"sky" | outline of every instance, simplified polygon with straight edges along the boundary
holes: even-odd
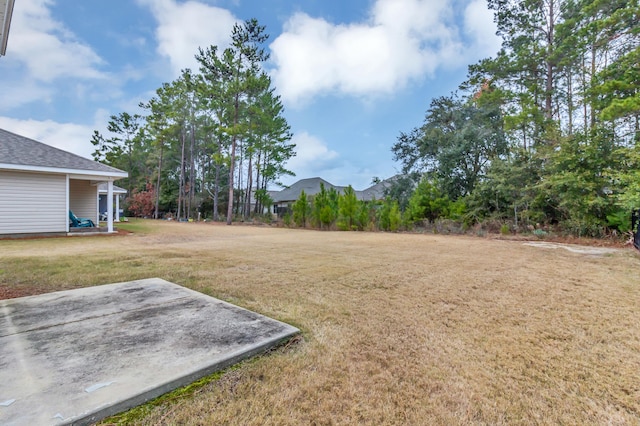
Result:
[[[88,1],[84,0],[15,0],[6,56],[0,57],[0,127],[91,159],[91,137],[95,129],[106,135],[109,117],[123,112],[140,113],[139,102],[148,102],[163,83],[175,80],[183,68],[199,69],[194,57],[199,47],[218,46],[220,50],[228,46],[233,25],[255,17],[270,36],[266,47],[271,59],[264,65],[285,108],[284,115],[290,125],[297,154],[287,165],[297,176],[281,179],[287,186],[302,178],[321,177],[335,185],[350,185],[359,190],[370,186],[374,177],[384,179],[397,174],[402,166],[393,160],[391,149],[400,134],[421,125],[432,98],[451,94],[466,77],[468,65],[495,54],[500,46],[492,14],[483,0],[143,0]]]

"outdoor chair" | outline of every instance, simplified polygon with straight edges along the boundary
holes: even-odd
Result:
[[[71,227],[80,227],[84,228],[89,227],[95,227],[95,226],[94,222],[90,219],[86,218],[79,218],[71,211],[69,211],[69,218]]]

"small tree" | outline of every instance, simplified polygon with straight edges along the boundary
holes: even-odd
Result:
[[[400,227],[402,221],[402,217],[398,201],[387,197],[384,201],[378,213],[378,225],[380,230],[387,231],[397,232]]]
[[[415,221],[423,219],[427,219],[431,222],[438,218],[447,216],[450,202],[449,198],[438,189],[437,184],[429,180],[428,178],[424,178],[418,185],[409,200],[408,211],[408,216],[409,220]]]
[[[337,213],[332,204],[330,191],[327,191],[322,181],[320,184],[320,192],[316,194],[313,198],[311,213],[316,225],[321,229],[330,227],[336,219]]]
[[[306,224],[309,217],[310,208],[306,193],[302,189],[300,196],[292,206],[293,214],[293,219],[298,227],[306,227]]]
[[[391,206],[389,213],[389,230],[392,232],[396,232],[399,230],[402,220],[402,218],[398,202],[394,201]]]
[[[338,204],[339,218],[339,227],[343,230],[352,230],[356,228],[357,224],[357,215],[359,202],[358,201],[355,192],[351,186],[348,186],[344,191],[344,192],[339,198]]]
[[[384,231],[388,231],[390,226],[390,213],[392,202],[390,198],[386,198],[379,209],[377,214],[378,228]]]

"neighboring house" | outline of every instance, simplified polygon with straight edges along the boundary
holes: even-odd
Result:
[[[312,196],[320,192],[320,184],[322,183],[327,191],[331,188],[335,188],[340,193],[345,187],[339,187],[334,185],[319,177],[314,177],[300,180],[286,188],[272,195],[273,203],[273,208],[272,213],[280,215],[284,214],[299,197],[303,189],[307,196]]]
[[[286,212],[290,207],[299,197],[303,189],[307,196],[313,196],[320,192],[320,186],[322,183],[327,191],[333,188],[339,193],[342,193],[346,187],[334,185],[319,177],[314,177],[300,180],[288,187],[278,192],[271,194],[274,203],[272,213],[280,215]],[[359,200],[366,201],[371,201],[375,199],[383,199],[385,189],[391,185],[390,180],[385,180],[374,185],[362,191],[355,190],[356,196]]]
[[[98,209],[101,219],[106,216],[106,213],[108,209],[108,201],[107,197],[108,191],[108,185],[105,183],[101,183],[98,187],[99,196]],[[114,221],[119,223],[121,210],[120,207],[120,196],[127,193],[126,189],[113,185],[113,196],[114,202],[112,203],[113,207]]]
[[[77,216],[91,219],[98,224],[98,185],[105,182],[107,189],[107,200],[113,200],[113,181],[129,176],[126,172],[108,166],[13,133],[0,129],[0,235],[39,234],[50,234],[65,233],[69,231],[69,210],[73,211]],[[107,232],[113,232],[113,215],[109,215],[107,222]]]
[[[359,199],[365,201],[380,200],[384,199],[386,195],[386,191],[393,186],[397,179],[398,179],[399,175],[397,175],[379,182],[368,188],[364,190],[360,191],[355,191]]]

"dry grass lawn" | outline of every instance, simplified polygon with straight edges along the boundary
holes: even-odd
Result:
[[[639,424],[640,414],[640,257],[631,248],[604,255],[591,255],[527,246],[521,242],[465,237],[372,233],[324,232],[258,227],[137,221],[127,225],[137,232],[127,236],[0,241],[0,294],[31,294],[157,276],[300,327],[304,336],[297,343],[241,365],[184,397],[176,397],[146,408],[134,423],[143,424],[337,425],[342,424]]]

